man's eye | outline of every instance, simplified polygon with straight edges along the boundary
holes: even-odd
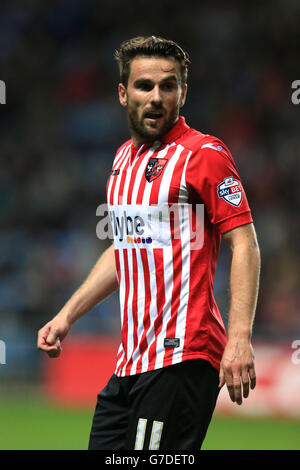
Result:
[[[172,83],[167,83],[162,86],[162,87],[165,91],[169,91],[173,90],[174,86]]]
[[[150,84],[144,83],[142,83],[138,85],[137,88],[143,91],[150,91],[152,88]]]

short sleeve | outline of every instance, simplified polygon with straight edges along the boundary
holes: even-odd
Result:
[[[187,187],[193,202],[203,203],[211,223],[217,225],[220,233],[224,233],[237,227],[253,221],[247,198],[233,158],[228,148],[218,138],[212,137],[211,138],[202,140],[197,150],[193,152],[187,165],[186,178]]]

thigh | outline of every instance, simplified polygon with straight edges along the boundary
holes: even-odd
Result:
[[[124,449],[128,423],[128,403],[123,391],[124,385],[121,379],[113,375],[104,389],[99,393],[93,419],[89,441],[89,450],[117,450]]]
[[[130,449],[173,450],[200,450],[203,441],[214,410],[218,394],[218,371],[211,366],[206,360],[195,359],[141,375],[130,392],[132,400],[126,448]]]

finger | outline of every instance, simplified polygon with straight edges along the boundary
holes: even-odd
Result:
[[[43,349],[43,345],[44,347],[46,344],[46,339],[49,333],[50,329],[49,327],[46,327],[38,331],[37,345],[38,350],[39,349]]]
[[[241,383],[241,379],[240,374],[235,374],[233,377],[233,389],[234,393],[235,401],[238,405],[241,405],[242,403],[242,398]]]
[[[47,353],[50,359],[51,358],[56,358],[60,355],[61,351],[60,349],[53,349],[47,352]]]
[[[218,385],[220,389],[224,386],[225,382],[225,378],[224,373],[222,368],[220,369],[219,378],[219,385]]]
[[[50,329],[50,333],[48,335],[46,339],[46,342],[51,345],[56,343],[56,342],[58,338],[58,332],[57,328],[53,328],[55,329]]]
[[[60,354],[62,349],[61,346],[60,341],[58,338],[55,344],[55,347],[50,347],[47,352],[49,357],[52,358],[58,357]]]
[[[256,375],[254,366],[250,367],[249,370],[250,384],[250,388],[253,389],[255,388],[256,384]]]
[[[225,380],[227,388],[230,398],[234,403],[235,401],[234,385],[233,382],[233,376],[229,374],[225,374]]]
[[[249,396],[249,379],[248,370],[246,369],[245,368],[242,372],[242,377],[243,393],[243,397],[246,398]]]
[[[48,345],[46,342],[44,345],[40,345],[38,349],[42,351],[44,351],[48,353],[48,352],[53,351],[58,349],[58,348],[56,344],[54,345]]]

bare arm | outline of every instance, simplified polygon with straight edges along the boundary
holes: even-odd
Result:
[[[58,357],[61,351],[60,343],[65,337],[69,331],[73,323],[79,318],[112,293],[118,288],[118,284],[116,276],[116,271],[114,249],[112,244],[101,256],[87,278],[72,296],[56,316],[43,327],[39,330],[38,335],[37,347],[42,350],[48,353],[49,357]]]
[[[242,395],[245,399],[249,394],[249,383],[252,390],[256,384],[256,378],[254,362],[254,355],[251,343],[252,330],[256,307],[259,283],[260,261],[260,254],[254,227],[252,223],[237,228],[224,234],[223,237],[228,244],[232,252],[232,260],[230,278],[230,289],[231,299],[228,323],[228,341],[222,358],[220,372],[220,381],[219,386],[221,387],[226,383],[231,400],[238,404],[242,404]]]

